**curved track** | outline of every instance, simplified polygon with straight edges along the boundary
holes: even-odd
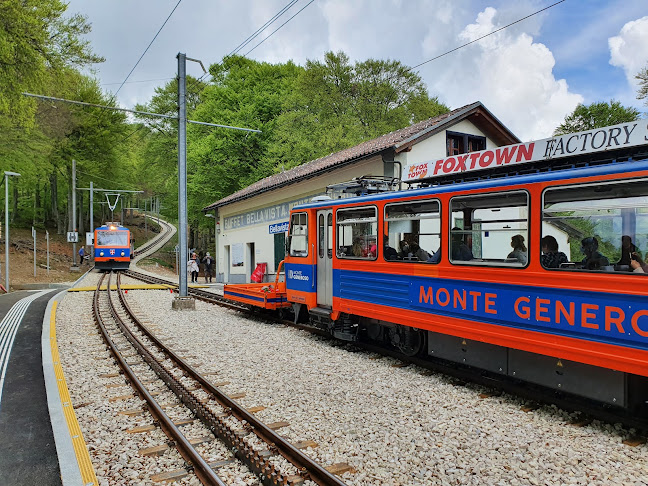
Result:
[[[287,485],[300,484],[307,479],[321,485],[344,486],[343,482],[258,419],[250,412],[221,391],[184,360],[155,337],[132,312],[120,287],[120,273],[117,278],[118,299],[113,298],[113,292],[110,288],[111,273],[104,293],[100,290],[106,274],[100,280],[95,291],[93,308],[95,321],[112,353],[138,394],[147,402],[149,411],[203,483],[221,485],[222,481],[168,416],[123,357],[122,346],[118,347],[113,340],[125,337],[138,354],[165,384],[207,429],[222,441],[233,454],[255,474],[263,485]],[[280,458],[289,462],[289,470],[279,466]]]
[[[161,248],[175,235],[177,231],[176,227],[165,221],[160,219],[155,220],[160,224],[161,230],[157,236],[149,240],[144,244],[134,250],[134,256],[131,261],[132,263],[137,264],[138,261],[151,255]]]

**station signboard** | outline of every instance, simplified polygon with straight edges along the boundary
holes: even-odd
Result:
[[[554,159],[631,147],[648,144],[648,124],[644,119],[632,122],[528,142],[457,155],[406,166],[403,176],[403,180],[410,183],[455,174],[491,169],[504,165],[514,165],[543,160],[549,161]]]

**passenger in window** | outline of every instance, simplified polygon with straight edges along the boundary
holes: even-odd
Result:
[[[547,235],[541,239],[541,248],[542,252],[541,259],[541,263],[544,268],[560,268],[561,264],[568,263],[568,259],[565,253],[559,251],[558,241],[552,235]]]
[[[400,251],[398,255],[401,259],[405,259],[411,256],[413,256],[412,255],[409,244],[406,240],[403,240],[399,243]]]
[[[511,246],[514,250],[508,254],[507,259],[514,259],[521,264],[526,265],[528,258],[527,253],[527,249],[524,243],[525,239],[523,235],[517,234],[512,237],[511,242]]]
[[[461,229],[455,226],[452,230],[452,251],[451,255],[453,260],[466,261],[474,259],[472,252],[468,246],[464,242],[461,233],[460,234]]]
[[[641,258],[638,253],[634,252],[631,254],[630,267],[634,273],[648,273],[648,267],[645,263]]]
[[[369,241],[369,247],[364,256],[371,257],[376,257],[377,253],[377,248],[376,241],[372,236]]]
[[[410,246],[410,250],[413,257],[419,261],[423,261],[427,262],[431,255],[426,251],[419,247],[418,243],[413,242]]]
[[[609,260],[598,251],[598,240],[594,237],[587,237],[582,240],[582,246],[581,251],[585,254],[585,258],[581,261],[582,268],[590,270],[598,270],[610,265]]]
[[[356,237],[353,242],[352,250],[353,256],[360,257],[362,257],[364,252],[364,242],[363,238],[359,237]]]
[[[389,246],[389,239],[387,235],[384,235],[384,256],[385,260],[397,260],[398,258],[398,253],[393,247]]]
[[[428,259],[428,263],[439,263],[441,259],[442,254],[441,251],[441,247],[439,247],[437,251]]]
[[[636,253],[640,255],[636,246],[632,242],[631,237],[627,235],[622,235],[621,259],[618,261],[618,265],[631,265],[632,258],[632,254]]]

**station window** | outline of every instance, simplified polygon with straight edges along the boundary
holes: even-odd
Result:
[[[385,206],[385,230],[383,259],[390,260],[425,263],[439,263],[441,256],[441,248],[440,205],[438,201],[411,201],[404,203],[390,204]]]
[[[294,213],[291,217],[289,239],[289,251],[291,256],[303,257],[308,255],[308,218],[307,213]]]
[[[377,231],[378,227],[377,216],[377,211],[375,207],[363,207],[361,208],[341,209],[337,211],[336,215],[337,227],[337,254],[339,258],[360,259],[375,259],[377,254]]]
[[[526,267],[528,262],[528,231],[529,223],[528,194],[524,192],[511,192],[486,195],[463,196],[451,199],[450,261],[456,264],[471,264],[495,266]]]
[[[481,136],[449,131],[446,132],[447,142],[447,156],[449,156],[482,150],[486,150],[486,137]]]
[[[643,179],[547,189],[543,196],[542,243],[544,247],[541,262],[545,268],[602,272],[619,272],[627,274],[647,274],[648,268],[645,263],[646,251],[648,247],[648,179]]]

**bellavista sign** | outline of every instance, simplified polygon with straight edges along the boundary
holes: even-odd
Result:
[[[578,155],[599,152],[648,144],[648,125],[645,120],[641,120],[607,127],[529,142],[464,154],[457,155],[407,166],[404,174],[403,181],[412,182],[460,173],[491,169],[503,165],[514,165],[542,160],[549,160]]]

